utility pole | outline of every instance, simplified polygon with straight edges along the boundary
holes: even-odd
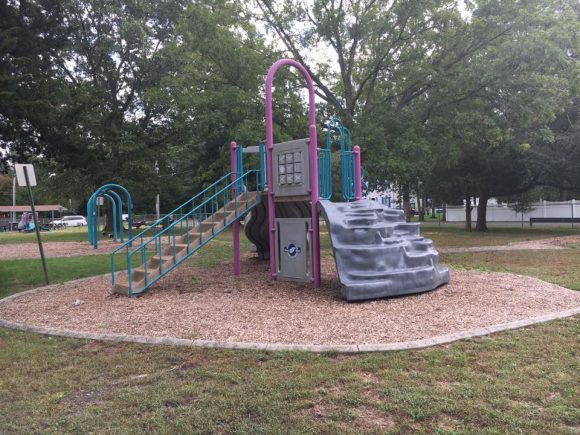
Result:
[[[156,220],[157,222],[160,218],[160,195],[159,190],[156,196],[156,205],[155,203],[156,211]],[[159,167],[157,159],[155,163],[155,168],[157,176],[158,181],[159,183]],[[159,185],[159,189],[160,191],[160,187]]]
[[[16,174],[14,174],[13,183],[12,200],[12,204],[14,208],[16,205]],[[11,214],[12,215],[10,224],[10,228],[12,231],[12,226],[15,221],[16,223],[16,213],[14,209]]]

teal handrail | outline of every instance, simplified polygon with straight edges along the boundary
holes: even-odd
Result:
[[[323,199],[329,199],[332,195],[332,171],[331,150],[333,142],[332,132],[338,133],[338,139],[340,147],[341,173],[341,193],[343,198],[348,201],[355,199],[355,185],[354,156],[352,144],[352,135],[350,130],[343,125],[341,121],[333,117],[326,124],[326,149],[319,149],[318,157],[319,177],[319,196]]]
[[[156,230],[159,225],[162,225],[165,220],[170,216],[178,214],[182,215],[183,209],[189,205],[195,206],[194,204],[196,199],[199,199],[199,197],[208,193],[211,189],[215,189],[219,184],[225,182],[231,178],[231,172],[222,177],[212,184],[191,198],[187,201],[171,211],[161,218],[157,220],[145,228],[140,232],[125,243],[116,248],[112,253],[113,254],[129,245],[132,240],[142,238],[148,232],[152,229]]]
[[[354,158],[352,154],[352,138],[350,130],[346,127],[337,118],[333,117],[326,124],[325,150],[319,150],[319,183],[320,197],[324,199],[329,199],[332,195],[332,171],[331,150],[333,142],[333,131],[339,134],[338,140],[340,148],[341,170],[341,190],[342,195],[345,200],[350,200],[354,199]],[[324,151],[326,155],[320,152]]]
[[[260,170],[259,177],[258,190],[263,191],[266,184],[267,176],[267,170],[265,150],[265,145],[264,141],[260,141],[258,145],[259,153],[259,172]]]
[[[243,150],[243,146],[241,144],[237,144],[236,155],[236,170],[235,177],[240,177],[244,172]],[[242,184],[238,184],[237,186],[236,184],[236,190],[239,190],[238,191],[242,188]]]
[[[351,200],[355,198],[354,168],[354,155],[353,151],[346,151],[342,153],[341,163],[342,169],[342,195],[345,200]]]
[[[332,195],[332,174],[331,169],[332,165],[331,158],[331,151],[329,148],[323,149],[318,148],[318,169],[319,181],[318,179],[319,187],[319,197],[322,199],[330,199]]]
[[[112,286],[115,286],[115,256],[121,249],[125,249],[129,292],[130,296],[142,293],[183,261],[194,253],[245,214],[259,202],[260,196],[258,192],[255,193],[255,198],[251,200],[248,186],[251,177],[255,177],[256,186],[259,182],[260,170],[250,170],[217,189],[200,203],[194,206],[165,228],[146,240],[143,232],[132,240],[137,244],[137,239],[141,239],[139,245],[130,250],[128,244],[121,246],[113,251],[111,258]],[[136,255],[138,259],[139,267],[143,265],[143,286],[134,289],[134,282],[132,274],[133,264]],[[148,262],[155,258],[157,263],[154,267],[158,268],[158,273],[150,279],[147,269]],[[177,248],[178,244],[185,245],[185,255],[177,256]],[[204,236],[204,224],[210,224],[211,234]],[[228,215],[226,207],[233,200],[234,210]],[[164,268],[164,257],[171,260],[169,265]],[[213,224],[219,222],[223,224],[218,231]],[[226,177],[224,177],[205,190],[206,192]],[[222,216],[217,216],[216,212],[222,208]],[[192,235],[193,229],[197,232]]]

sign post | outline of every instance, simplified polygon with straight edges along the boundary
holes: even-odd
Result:
[[[48,286],[49,281],[46,262],[44,254],[35,208],[31,186],[36,186],[36,180],[33,166],[30,164],[19,164],[15,165],[19,187],[26,186],[28,191],[35,228],[36,235],[39,248],[45,281]]]

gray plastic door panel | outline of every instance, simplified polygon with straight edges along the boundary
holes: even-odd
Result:
[[[276,219],[276,242],[278,277],[281,280],[307,282],[311,282],[309,236],[310,219],[305,219],[293,218],[291,219]]]

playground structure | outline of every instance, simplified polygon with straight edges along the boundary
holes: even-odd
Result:
[[[132,201],[131,196],[127,190],[122,186],[112,183],[101,186],[91,196],[87,204],[87,208],[88,238],[89,242],[95,249],[98,248],[99,235],[98,224],[98,206],[104,205],[104,199],[110,201],[111,207],[113,227],[113,240],[125,242],[123,219],[123,202],[121,195],[125,197],[126,208],[128,217],[127,240],[131,241],[132,235]]]
[[[340,152],[341,192],[342,198],[346,201],[351,201],[355,199],[355,156],[360,153],[360,149],[357,145],[353,150],[351,131],[338,119],[333,117],[326,123],[325,148],[318,150],[319,184],[319,198],[327,200],[331,199],[333,191],[332,178],[332,146],[338,142]],[[364,172],[361,167],[360,182],[361,180],[361,187],[365,185]]]
[[[347,201],[351,201],[357,198],[355,190],[358,185],[354,179],[360,179],[362,192],[366,190],[362,166],[359,173],[354,174],[358,167],[355,163],[356,158],[360,158],[360,148],[356,145],[353,150],[351,131],[336,118],[332,118],[325,124],[325,148],[318,148],[318,165],[319,173],[318,182],[320,199],[329,199],[333,196],[332,159],[332,149],[335,144],[339,146],[341,191],[342,198]],[[269,259],[270,250],[269,245],[268,227],[264,223],[267,219],[268,213],[267,209],[266,192],[262,192],[263,200],[254,208],[250,211],[245,223],[245,235],[253,244],[258,257],[265,260]],[[295,201],[291,202],[276,202],[276,216],[283,218],[310,218],[308,201]],[[361,196],[359,192],[358,196],[359,200]]]
[[[324,150],[318,148],[315,115],[315,95],[312,80],[303,66],[294,60],[282,59],[272,65],[266,78],[266,143],[246,148],[235,142],[230,143],[231,171],[167,215],[175,218],[164,228],[160,228],[163,217],[123,243],[113,251],[111,258],[112,285],[115,292],[131,296],[141,294],[227,228],[232,227],[234,258],[234,275],[240,275],[239,224],[245,216],[245,233],[255,245],[259,257],[269,260],[271,279],[313,283],[314,288],[320,286],[319,212],[325,218],[333,249],[343,297],[348,300],[361,300],[429,291],[449,281],[448,269],[438,266],[438,253],[433,249],[432,242],[419,236],[419,224],[406,223],[402,212],[362,199],[362,174],[359,146],[352,147],[350,131],[334,118],[327,126],[327,138]],[[281,66],[295,67],[307,81],[309,102],[309,138],[273,144],[272,89],[274,76]],[[333,130],[338,134],[340,143],[342,197],[348,202],[334,203],[327,200],[332,196],[331,137]],[[259,167],[246,169],[243,160],[244,153],[259,153]],[[89,202],[89,218],[93,218],[96,197],[105,192],[105,185],[94,193]],[[117,274],[117,261],[123,254],[128,272]],[[93,230],[93,244],[99,235]]]
[[[25,213],[22,213],[21,217],[18,223],[18,230],[21,232],[30,232],[34,231],[35,227],[35,225],[30,214],[27,212],[23,212]]]
[[[33,216],[31,212],[23,212],[17,224],[17,228],[19,232],[31,232],[35,230],[36,226],[34,222]],[[37,228],[41,231],[49,231],[51,228],[39,224]],[[37,216],[38,219],[38,213]]]

